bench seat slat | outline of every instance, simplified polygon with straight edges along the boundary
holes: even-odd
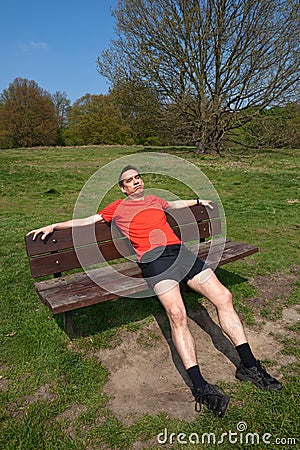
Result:
[[[226,246],[220,261],[219,266],[221,266],[225,264],[230,263],[245,257],[250,256],[258,252],[258,247],[250,244],[244,243],[237,243],[231,242],[230,245]]]
[[[220,266],[226,264],[251,255],[256,253],[259,251],[258,247],[251,244],[231,241],[226,241],[220,261],[217,266]],[[205,260],[207,256],[209,251],[209,244],[211,243],[207,242],[202,244],[201,243],[198,253],[199,258]],[[217,261],[217,258],[219,258],[220,252],[218,245],[210,252],[210,263],[213,264]],[[192,245],[191,249],[194,247]]]
[[[93,282],[89,276],[83,272],[77,274],[73,274],[54,279],[46,280],[35,283],[35,288],[40,298],[45,305],[49,307],[53,314],[74,310],[82,307],[91,305],[131,294],[148,290],[150,296],[152,291],[149,290],[146,282],[141,276],[141,271],[138,265],[133,261],[128,261],[124,263],[114,264],[114,268],[129,277],[116,289],[116,282],[113,275],[110,270],[105,267],[93,270],[93,277],[98,275],[98,281],[101,285],[101,278],[105,279],[106,287],[111,283],[113,294],[106,291],[97,284]],[[255,253],[258,251],[257,247],[249,244],[227,241],[220,261],[218,265],[220,266]],[[205,260],[209,251],[210,247],[209,243],[200,244],[200,248],[198,253],[201,258]],[[210,261],[213,261],[215,255],[219,255],[219,251],[212,251]]]
[[[39,292],[37,287],[37,291],[43,303],[50,308],[53,314],[61,312],[69,311],[114,299],[119,297],[129,295],[138,292],[144,291],[148,289],[146,282],[143,278],[127,278],[120,288],[120,292],[116,289],[116,285],[115,281],[111,280],[112,293],[95,284],[86,274],[81,274],[86,276],[88,282],[84,287],[80,287],[77,283],[78,279],[72,280],[66,280],[66,284],[62,281],[53,290],[49,289]],[[110,287],[108,283],[106,287]]]

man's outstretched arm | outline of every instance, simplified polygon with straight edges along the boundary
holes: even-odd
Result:
[[[38,235],[41,234],[41,239],[44,240],[48,235],[52,233],[56,230],[66,229],[68,228],[82,226],[91,225],[97,222],[104,222],[101,214],[96,214],[86,218],[80,219],[75,219],[49,225],[30,231],[27,235],[33,234],[32,240],[35,240]]]
[[[195,199],[191,199],[189,200],[179,200],[167,202],[169,203],[169,208],[171,209],[175,209],[193,206],[198,204],[201,205],[205,206],[213,210],[212,201],[207,200]]]

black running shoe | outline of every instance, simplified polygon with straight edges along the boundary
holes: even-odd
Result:
[[[249,381],[253,383],[258,387],[263,390],[268,391],[281,390],[282,386],[280,382],[267,373],[265,369],[264,370],[258,360],[256,365],[250,368],[246,368],[242,363],[236,371],[236,378],[242,381]]]
[[[222,391],[217,385],[207,384],[203,391],[199,390],[193,393],[196,402],[195,405],[195,409],[197,412],[201,411],[201,404],[205,404],[217,417],[224,417],[229,401],[229,397],[225,395]]]

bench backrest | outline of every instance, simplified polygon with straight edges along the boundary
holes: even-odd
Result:
[[[74,234],[71,229],[59,230],[55,231],[43,241],[38,237],[33,241],[31,235],[25,237],[27,253],[28,253],[31,272],[33,278],[39,277],[52,274],[60,275],[61,272],[83,267],[78,258],[78,251],[75,250],[73,240]],[[110,225],[99,222],[92,226],[80,227],[80,232],[75,234],[75,236],[80,236],[80,243],[76,237],[76,250],[79,246],[81,255],[84,255],[85,264],[92,265],[99,263],[99,259],[91,249],[96,245],[106,261],[110,261],[129,256],[134,254],[134,250],[129,241],[120,231],[117,231],[115,226],[113,233]],[[221,221],[217,204],[213,204],[213,209],[206,208],[201,205],[193,206],[188,208],[174,209],[167,213],[167,220],[170,225],[178,237],[185,243],[197,240],[204,241],[214,236],[221,234]]]

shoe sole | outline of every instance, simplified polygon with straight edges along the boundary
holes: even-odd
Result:
[[[253,380],[246,376],[240,375],[242,374],[237,374],[236,377],[239,380],[245,382],[250,382],[262,390],[267,391],[278,391],[282,389],[282,385],[274,386],[268,385],[270,386],[262,386],[254,380]]]

